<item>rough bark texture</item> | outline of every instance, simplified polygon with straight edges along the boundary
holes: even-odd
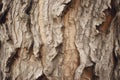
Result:
[[[120,80],[120,0],[0,0],[0,80]]]

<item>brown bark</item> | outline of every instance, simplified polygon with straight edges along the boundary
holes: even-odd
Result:
[[[120,0],[1,0],[0,3],[0,80],[119,80],[120,78],[119,64],[120,62],[119,58],[120,54],[120,34],[119,36],[120,28],[120,8]]]

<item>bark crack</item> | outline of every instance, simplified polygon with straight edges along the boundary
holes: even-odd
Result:
[[[0,24],[4,24],[6,22],[7,18],[7,14],[9,10],[9,8],[7,8],[4,12],[0,14]]]
[[[29,1],[26,7],[25,12],[25,13],[29,15],[32,8],[33,0],[29,0]]]
[[[96,24],[96,28],[99,32],[107,34],[109,33],[109,29],[114,18],[116,14],[116,12],[113,0],[111,2],[111,9],[109,6],[107,10],[106,8],[103,12],[105,15],[105,19],[101,24],[97,25]]]
[[[17,48],[14,53],[13,51],[11,54],[11,55],[7,60],[6,65],[6,69],[7,69],[6,73],[9,73],[11,69],[13,64],[14,64],[15,60],[17,60],[19,51],[21,49]]]

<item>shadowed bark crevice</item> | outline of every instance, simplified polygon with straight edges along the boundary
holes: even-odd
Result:
[[[92,79],[90,80],[99,80],[99,76],[95,75],[95,68],[96,64],[95,64],[91,67],[93,68],[92,71],[93,72],[92,75]]]
[[[0,68],[0,80],[3,80],[3,73]],[[1,68],[1,67],[0,67]]]
[[[9,10],[9,8],[7,8],[4,12],[0,14],[0,24],[2,24],[6,22],[7,18],[7,14]]]
[[[3,7],[3,3],[1,1],[0,3],[0,11],[1,11]]]
[[[63,18],[67,12],[68,12],[70,8],[72,8],[74,0],[71,0],[71,1],[67,3],[63,3],[65,6],[63,11],[62,12],[61,18],[62,17]]]
[[[97,25],[96,28],[96,29],[102,33],[108,34],[109,33],[109,29],[112,22],[115,17],[117,11],[116,10],[115,5],[115,1],[113,0],[111,0],[111,9],[109,6],[108,9],[106,9],[103,11],[105,15],[105,19],[102,23],[102,24]]]
[[[118,61],[118,59],[115,52],[115,47],[114,45],[113,54],[113,64],[114,62],[113,66],[114,64],[112,76],[113,74],[114,76],[110,78],[113,80],[116,80],[116,77],[115,76],[116,76],[114,71],[116,70],[117,66],[118,64],[119,66]]]
[[[9,77],[5,77],[5,80],[12,80],[11,76],[7,76]]]
[[[116,13],[115,12],[113,8],[112,9],[108,8],[109,9],[104,10],[105,16],[105,20],[106,21],[102,22],[103,23],[97,26],[96,25],[96,29],[102,33],[108,34],[109,32],[109,28],[114,18]]]
[[[25,13],[29,15],[32,8],[33,0],[29,0],[27,7],[26,5]]]
[[[94,75],[93,68],[95,67],[92,66],[90,67],[86,67],[83,71],[81,79],[84,80],[84,79],[87,80],[93,80],[93,73]]]
[[[50,80],[44,75],[46,74],[42,74],[41,76],[36,79],[37,80]]]
[[[5,73],[10,73],[12,66],[19,56],[18,57],[19,51],[21,49],[18,48],[14,51],[16,52],[12,52],[10,57],[8,59],[6,63],[7,72]]]

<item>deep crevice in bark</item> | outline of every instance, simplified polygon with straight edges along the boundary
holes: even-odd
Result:
[[[95,68],[96,64],[94,64],[93,67],[93,71],[92,80],[99,80],[99,76],[95,75]]]
[[[25,13],[29,15],[30,13],[31,7],[32,9],[33,0],[30,0],[25,10]]]
[[[41,76],[36,79],[37,80],[48,80],[48,78],[44,75],[46,74],[42,74]]]
[[[103,33],[107,33],[105,34],[109,33],[109,28],[114,17],[116,13],[115,14],[114,9],[113,9],[107,8],[109,9],[104,10],[105,16],[105,20],[106,21],[102,22],[103,23],[97,26],[96,27],[97,30]]]
[[[9,10],[9,6],[4,12],[0,14],[0,24],[2,24],[6,22],[7,18],[7,14]]]
[[[3,4],[4,3],[0,2],[0,12],[2,10]]]
[[[0,69],[0,80],[3,80],[3,72],[1,71],[1,69]],[[1,66],[1,63],[0,66]],[[1,67],[0,68],[1,68]]]
[[[115,1],[111,0],[111,7],[112,8],[108,7],[109,8],[103,11],[105,15],[105,21],[100,24],[96,26],[96,29],[101,32],[107,34],[109,33],[109,29],[112,22],[115,16],[117,11],[116,11],[114,2]]]
[[[16,52],[12,52],[10,57],[8,59],[6,64],[7,72],[8,73],[9,73],[11,69],[13,64],[14,64],[15,61],[18,57],[19,48],[18,48],[14,51]]]
[[[113,74],[114,76],[110,78],[113,80],[117,80],[115,78],[115,75],[114,72],[117,67],[118,63],[118,59],[116,55],[115,54],[115,50],[114,48],[113,51],[113,64],[114,62],[113,66],[114,64],[112,76]],[[115,46],[113,47],[115,48]]]
[[[11,76],[7,76],[9,77],[5,77],[5,80],[12,80]]]
[[[71,1],[66,4],[67,3],[63,3],[65,6],[63,11],[62,12],[61,18],[62,16],[62,19],[65,15],[73,5],[73,2],[75,1],[72,0]]]

